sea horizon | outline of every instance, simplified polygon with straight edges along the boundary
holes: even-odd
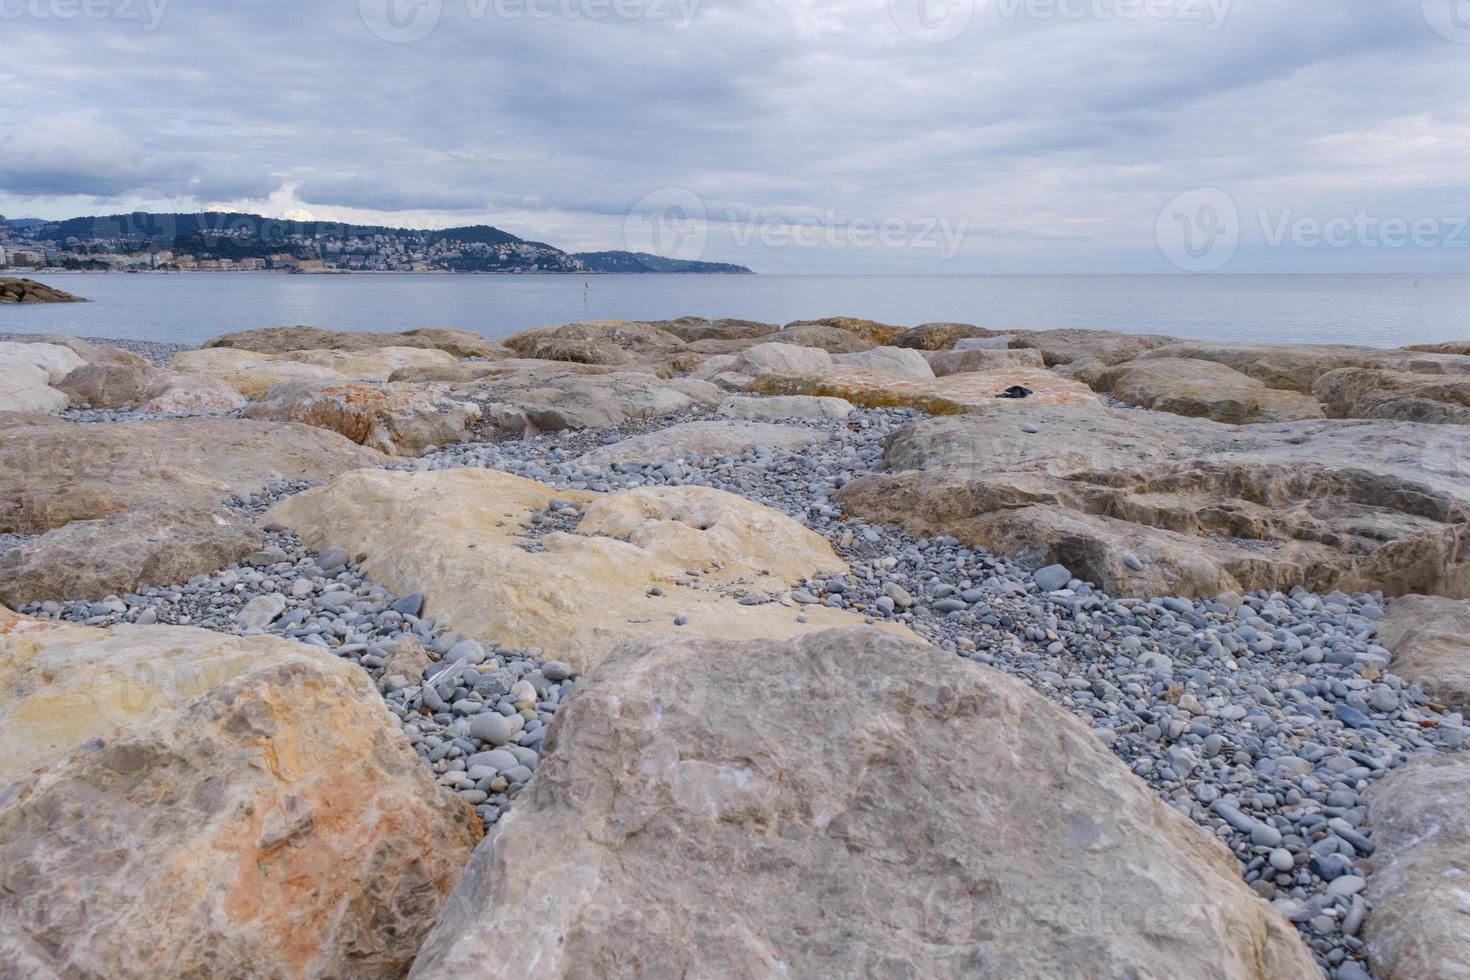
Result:
[[[10,306],[0,310],[0,331],[110,337],[196,345],[230,330],[301,324],[335,329],[381,331],[428,326],[459,327],[496,339],[533,326],[597,319],[662,320],[683,316],[730,317],[778,323],[836,315],[856,316],[907,326],[939,321],[965,322],[996,329],[1093,329],[1248,342],[1344,343],[1384,348],[1463,339],[1470,335],[1464,312],[1470,306],[1470,273],[1096,273],[798,274],[716,275],[706,274],[358,272],[26,272],[90,300],[83,304]]]

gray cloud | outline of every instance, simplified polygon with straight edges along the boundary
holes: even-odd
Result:
[[[593,18],[597,0],[437,0],[437,27],[421,39],[397,44],[374,34],[355,0],[315,4],[262,0],[246,5],[168,4],[154,31],[124,20],[9,19],[0,88],[29,95],[0,106],[0,213],[62,216],[141,186],[200,205],[252,206],[271,213],[439,225],[484,221],[568,248],[624,248],[628,210],[669,188],[685,188],[701,201],[706,257],[778,271],[1170,271],[1154,242],[1158,214],[1182,190],[1220,186],[1244,214],[1240,271],[1323,267],[1331,255],[1262,245],[1256,211],[1327,216],[1368,210],[1409,217],[1470,213],[1470,48],[1431,31],[1419,0],[1347,5],[1334,0],[1217,0],[1153,22],[1127,18],[1111,0],[977,0],[967,28],[941,44],[906,37],[882,0],[641,1],[641,16]],[[779,243],[776,231],[794,219],[841,227],[943,221],[964,229],[952,258],[923,247]],[[1429,265],[1465,260],[1449,250],[1345,251],[1364,261]],[[1216,11],[1218,22],[1185,17],[1188,10]]]

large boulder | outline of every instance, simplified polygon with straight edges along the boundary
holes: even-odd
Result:
[[[604,320],[574,323],[534,328],[505,338],[501,343],[519,357],[625,367],[643,366],[665,377],[695,367],[702,358],[688,353],[682,338],[648,323]]]
[[[271,483],[286,480],[322,481],[352,468],[383,465],[388,459],[376,451],[357,446],[336,433],[302,425],[213,418],[171,420],[93,425],[61,423],[12,425],[0,428],[0,533],[39,533],[76,521],[106,517],[136,505],[158,501],[213,506],[236,492],[256,492]]]
[[[205,342],[202,346],[207,348],[228,347],[270,354],[291,351],[322,350],[363,351],[386,347],[410,347],[442,350],[456,357],[477,357],[492,354],[498,346],[475,332],[448,328],[423,328],[397,332],[335,331],[306,326],[294,326],[245,330],[223,335]]]
[[[70,404],[66,394],[50,386],[48,373],[44,367],[31,363],[16,361],[0,361],[0,412],[54,414],[65,410]]]
[[[85,363],[80,356],[67,347],[53,344],[0,341],[0,363],[8,367],[19,365],[30,365],[43,371],[46,376],[46,384],[55,385]]]
[[[892,342],[895,346],[926,351],[944,351],[953,349],[958,341],[963,339],[986,338],[996,336],[997,332],[971,324],[951,322],[929,322],[917,326],[908,330]]]
[[[1470,341],[1451,341],[1439,343],[1427,344],[1405,345],[1401,350],[1413,352],[1420,352],[1450,354],[1465,356],[1470,356]]]
[[[922,353],[911,349],[896,347],[876,347],[867,351],[835,355],[832,360],[838,365],[861,368],[904,377],[923,379],[935,377],[935,373]]]
[[[1137,334],[1105,330],[1056,329],[1052,330],[1020,332],[1007,342],[1012,349],[1033,349],[1041,351],[1046,366],[1056,367],[1068,374],[1105,367],[1131,360],[1150,350],[1173,342],[1175,338],[1158,335]]]
[[[644,640],[621,647],[589,675],[560,713],[535,778],[475,855],[413,966],[412,980],[452,980],[501,963],[555,977],[1103,977],[1313,980],[1321,975],[1292,927],[1242,883],[1232,854],[1158,799],[1075,718],[1013,679],[923,644],[865,630],[742,643],[702,638]]]
[[[764,448],[794,451],[828,439],[828,434],[817,429],[764,422],[736,420],[683,422],[646,434],[630,437],[585,453],[575,461],[579,465],[608,466],[631,461],[654,461],[680,459],[689,456],[706,456],[737,455],[753,448]]]
[[[1470,597],[1470,499],[1457,440],[1436,441],[1440,427],[1391,422],[1304,421],[1235,427],[1162,413],[1074,407],[1042,407],[1019,414],[994,411],[913,423],[893,435],[885,446],[885,472],[860,478],[846,485],[838,496],[853,512],[873,520],[903,524],[920,535],[950,534],[1037,567],[1058,563],[1117,594],[1205,595],[1303,585],[1315,591],[1381,589],[1390,594],[1414,592]]]
[[[842,316],[836,316],[813,320],[799,320],[786,324],[783,330],[806,327],[823,327],[839,330],[853,335],[873,346],[893,345],[908,332],[906,328],[866,319]]]
[[[224,381],[207,374],[186,374],[155,367],[149,364],[133,365],[103,361],[84,365],[71,372],[56,388],[68,395],[73,405],[104,409],[135,409],[152,412],[183,414],[223,413],[238,410],[246,404],[246,399]]]
[[[360,667],[315,648],[264,636],[243,638],[183,627],[120,627],[105,631],[8,618],[0,634],[0,822],[0,855],[5,897],[0,903],[0,960],[7,975],[33,977],[191,978],[204,977],[402,977],[480,834],[471,808],[433,782]]]
[[[194,576],[210,573],[262,547],[260,531],[220,510],[165,501],[139,506],[105,518],[73,522],[27,540],[0,556],[0,601],[12,606],[43,600],[97,599],[137,591],[145,585],[164,586],[183,583]]]
[[[133,408],[165,390],[174,373],[146,364],[131,366],[115,364],[82,364],[56,384],[76,405],[102,409],[118,409]]]
[[[769,335],[768,341],[823,350],[833,354],[864,351],[878,345],[877,342],[866,339],[860,334],[846,329],[821,323],[806,322],[787,326],[777,333]]]
[[[141,367],[150,364],[145,358],[117,346],[89,341],[66,335],[31,335],[14,338],[17,343],[40,343],[66,347],[74,352],[87,364],[113,364],[131,367]]]
[[[1435,701],[1463,710],[1470,709],[1470,602],[1437,596],[1407,595],[1393,600],[1378,625],[1378,642],[1393,654],[1393,671],[1411,683],[1417,684]]]
[[[485,418],[504,431],[529,436],[545,431],[612,426],[631,419],[650,419],[699,405],[714,406],[722,400],[723,392],[710,382],[694,379],[663,379],[648,373],[628,371],[594,375],[567,372],[552,374],[536,371],[520,372],[454,388],[454,396],[478,403]]]
[[[190,415],[209,414],[223,414],[237,411],[245,406],[248,400],[225,381],[205,374],[171,372],[168,386],[137,406],[140,411],[153,413]]]
[[[1463,878],[1470,866],[1470,762],[1462,755],[1418,759],[1374,783],[1366,793],[1373,830],[1374,854],[1365,897],[1373,908],[1364,925],[1368,955],[1380,980],[1450,980],[1470,976],[1470,931],[1466,928],[1467,892]]]
[[[1045,367],[1041,352],[1033,349],[1001,349],[968,348],[935,352],[926,355],[933,374],[938,377],[962,373],[976,373],[1016,367],[1041,368]]]
[[[481,418],[481,409],[473,402],[456,399],[445,386],[436,384],[325,382],[288,382],[272,388],[264,399],[250,404],[244,413],[250,418],[297,422],[335,431],[353,442],[390,455],[416,455],[427,447],[467,440],[470,425]]]
[[[425,614],[466,636],[512,646],[537,646],[549,657],[587,668],[623,639],[678,634],[737,637],[788,636],[854,620],[847,613],[824,607],[806,607],[805,624],[797,621],[800,610],[777,602],[741,606],[743,594],[781,595],[811,574],[841,574],[847,568],[822,538],[788,516],[732,494],[703,487],[648,487],[607,495],[562,490],[495,471],[461,469],[423,472],[361,471],[296,495],[274,507],[266,518],[294,530],[312,549],[342,548],[357,557],[364,574],[400,594],[423,593]],[[557,531],[533,538],[540,550],[528,550],[534,515],[554,499],[584,508],[574,533]]]
[[[82,298],[28,278],[10,277],[0,277],[0,303],[48,303],[85,302]]]
[[[1370,418],[1432,423],[1470,424],[1470,376],[1436,376],[1370,368],[1343,368],[1322,374],[1313,385],[1313,394],[1324,403],[1329,416],[1341,418]]]
[[[1326,373],[1343,368],[1356,367],[1426,374],[1464,375],[1470,372],[1470,357],[1448,354],[1395,351],[1345,345],[1314,345],[1275,343],[1180,341],[1139,353],[1140,358],[1184,358],[1214,361],[1257,379],[1274,388],[1312,394],[1315,382]]]
[[[779,342],[770,342],[753,346],[735,355],[727,362],[714,358],[706,364],[706,370],[715,369],[756,377],[765,374],[802,375],[821,374],[831,369],[834,363],[831,355],[821,349],[805,347]]]
[[[653,321],[649,325],[667,332],[690,344],[708,341],[740,341],[766,336],[779,330],[778,325],[742,319],[724,318],[712,320],[691,316],[668,321]]]
[[[222,381],[248,399],[261,398],[275,385],[293,381],[346,381],[347,377],[328,367],[282,359],[276,356],[227,347],[179,352],[170,360],[169,367],[176,372],[209,375]]]
[[[843,398],[855,404],[873,408],[912,408],[939,416],[1002,408],[1031,408],[1060,405],[1102,407],[1102,401],[1087,385],[1043,368],[1018,367],[949,375],[930,379],[900,378],[890,374],[863,368],[839,367],[819,375],[802,376],[768,375],[756,379],[748,389],[763,395],[805,395]],[[1023,399],[1002,399],[997,396],[1014,387],[1024,387],[1031,393]]]
[[[1294,391],[1270,388],[1261,381],[1212,361],[1183,358],[1155,358],[1130,362],[1083,373],[1080,377],[1096,390],[1108,393],[1123,402],[1154,410],[1230,423],[1240,423],[1324,418],[1323,408],[1314,398]]]

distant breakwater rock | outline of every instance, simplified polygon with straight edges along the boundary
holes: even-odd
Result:
[[[0,303],[53,303],[86,302],[85,299],[28,278],[0,277]]]

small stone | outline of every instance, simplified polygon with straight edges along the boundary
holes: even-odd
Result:
[[[416,592],[400,598],[393,602],[390,608],[394,611],[406,616],[418,616],[422,609],[424,599],[422,594]]]
[[[1055,564],[1038,570],[1032,573],[1032,580],[1043,592],[1053,592],[1063,589],[1072,578],[1071,572],[1064,566],[1059,564]]]
[[[1294,858],[1290,851],[1278,847],[1271,852],[1269,859],[1270,864],[1276,871],[1284,873],[1293,870],[1295,863]]]
[[[285,612],[287,601],[283,595],[271,594],[258,596],[246,604],[235,617],[236,622],[242,630],[262,630]]]
[[[515,723],[521,721],[518,715],[511,719],[491,711],[487,711],[472,717],[469,723],[469,734],[475,739],[497,746],[505,745],[522,726]]]

